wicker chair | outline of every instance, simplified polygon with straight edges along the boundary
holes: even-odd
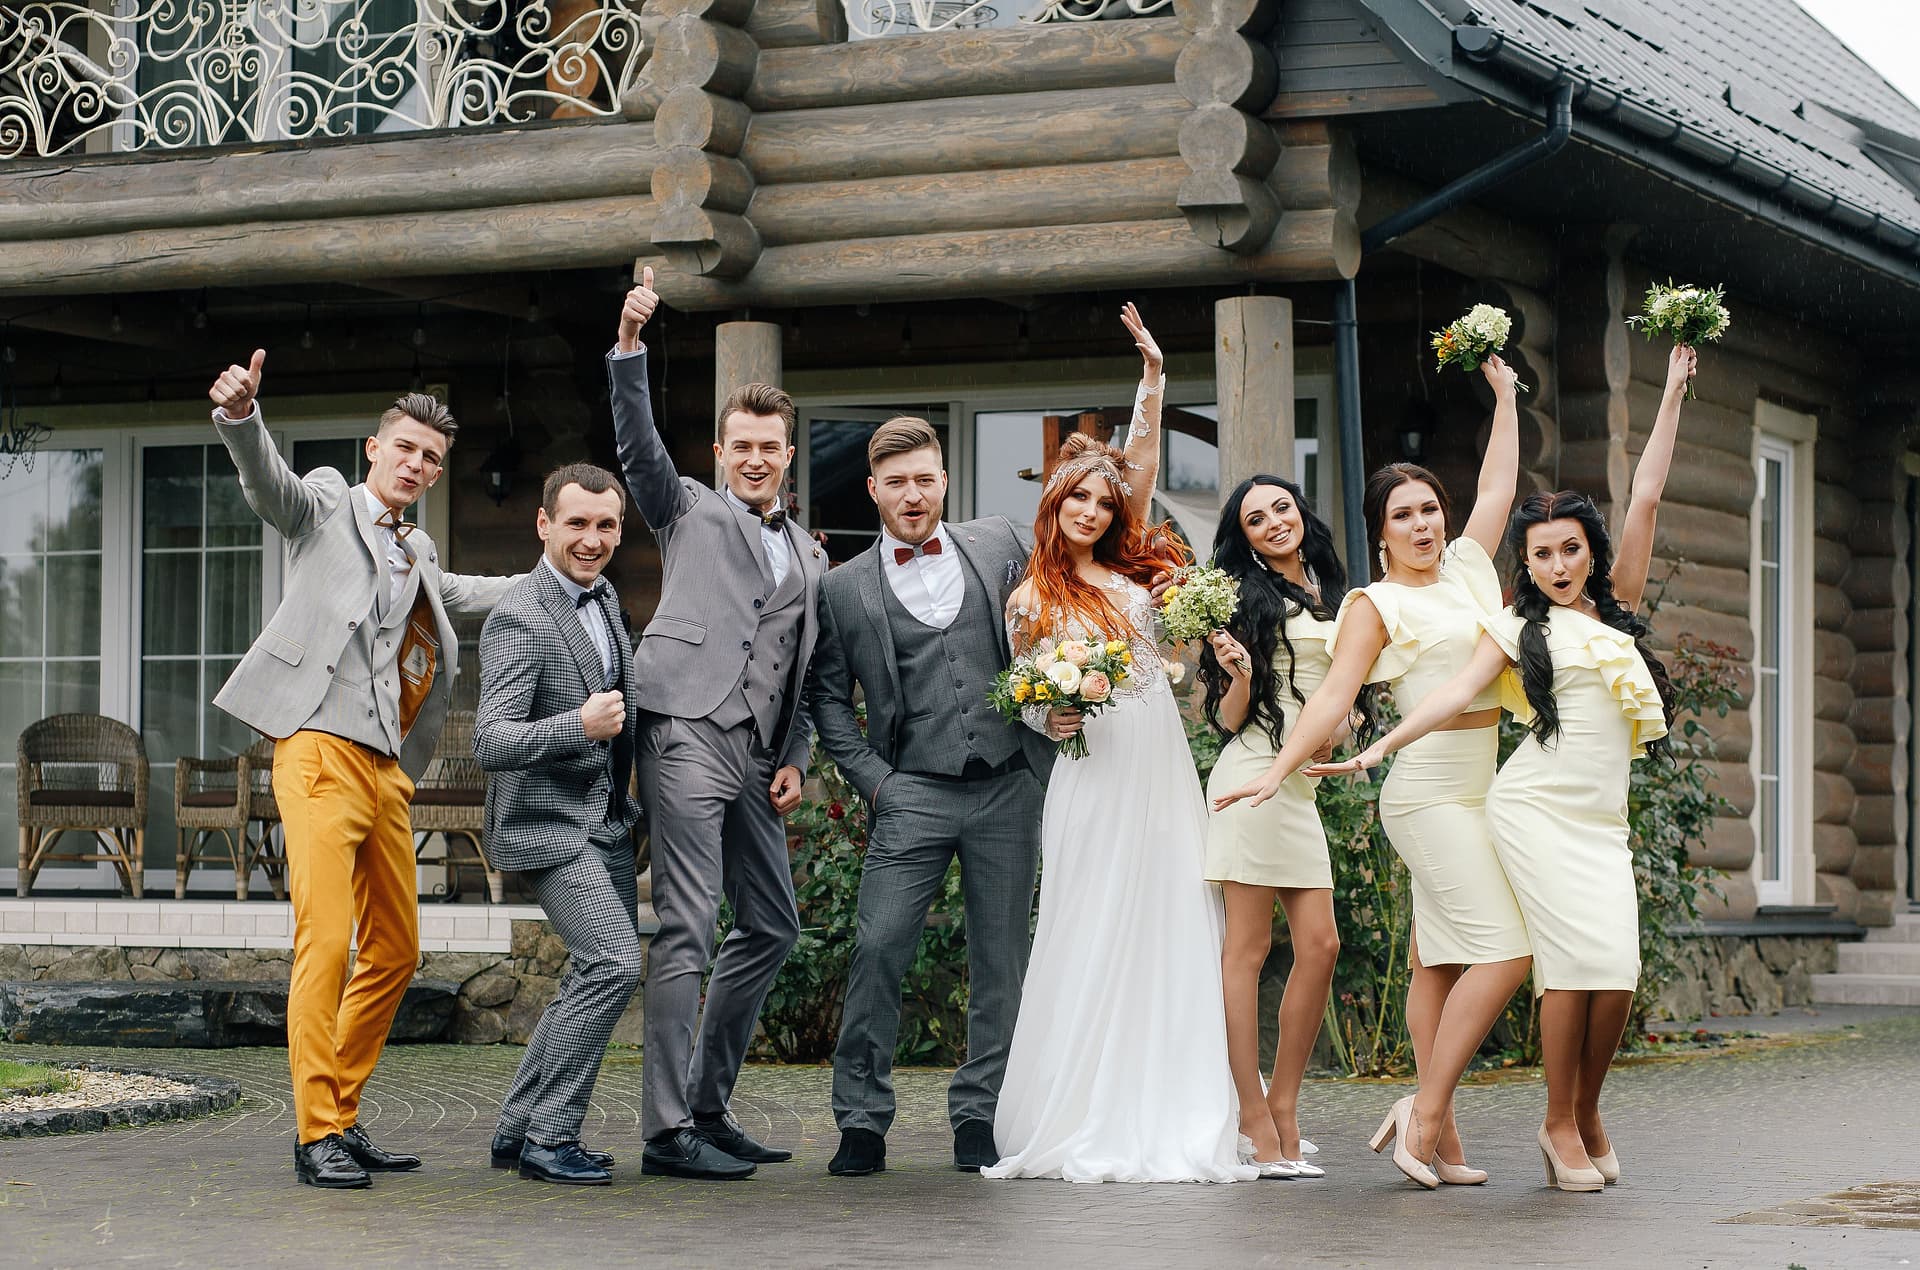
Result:
[[[121,722],[93,714],[62,714],[39,720],[20,732],[17,749],[19,848],[18,895],[28,897],[39,870],[51,860],[113,863],[126,890],[136,899],[142,897],[142,867],[150,769],[141,735]],[[55,843],[67,832],[91,833],[100,851],[54,854]]]
[[[175,899],[184,899],[190,874],[195,865],[224,855],[234,868],[236,899],[246,900],[248,887],[248,831],[252,788],[248,754],[213,759],[182,757],[175,762],[176,869]]]
[[[249,877],[256,866],[266,874],[276,900],[287,899],[284,836],[279,830],[281,819],[273,786],[274,740],[261,738],[246,753],[251,784],[250,815],[252,825],[258,827],[247,836],[247,870]]]
[[[474,713],[468,710],[450,711],[432,759],[416,785],[411,811],[417,853],[435,833],[442,835],[446,850],[446,867],[450,875],[462,864],[478,864],[485,873],[490,899],[496,904],[504,901],[504,877],[488,863],[483,846],[486,776],[473,753]],[[471,846],[471,856],[457,857],[453,851],[456,838]]]

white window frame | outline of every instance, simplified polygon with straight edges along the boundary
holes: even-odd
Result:
[[[1765,402],[1756,403],[1753,456],[1756,483],[1751,528],[1751,623],[1754,634],[1754,694],[1748,710],[1754,734],[1750,761],[1756,798],[1751,818],[1755,839],[1752,876],[1757,902],[1763,907],[1808,905],[1814,901],[1812,753],[1804,742],[1813,722],[1813,449],[1818,423],[1813,417]],[[1765,718],[1759,684],[1765,671],[1761,666],[1764,571],[1761,562],[1761,501],[1765,496],[1767,464],[1779,464],[1784,500],[1780,509],[1781,553],[1778,569],[1779,602],[1777,719]],[[1770,779],[1778,784],[1780,867],[1778,877],[1767,878],[1763,854],[1763,788]],[[1777,732],[1778,773],[1762,772],[1763,740],[1769,727]]]

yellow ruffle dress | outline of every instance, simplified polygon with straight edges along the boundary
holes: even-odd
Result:
[[[1524,739],[1495,778],[1485,804],[1494,847],[1519,902],[1532,943],[1534,990],[1634,990],[1640,976],[1637,897],[1627,817],[1630,765],[1648,743],[1668,733],[1656,682],[1630,637],[1576,610],[1557,606],[1548,615],[1547,644],[1554,665],[1553,686],[1560,734],[1544,747],[1532,734]],[[1524,621],[1508,609],[1485,619],[1482,626],[1517,664]],[[1516,664],[1499,682],[1503,705],[1523,724],[1533,719]]]
[[[1210,816],[1204,876],[1210,881],[1293,888],[1331,888],[1333,884],[1327,839],[1315,802],[1316,782],[1295,771],[1272,798],[1256,808],[1244,800]],[[1317,619],[1297,604],[1289,604],[1285,621],[1286,642],[1276,641],[1273,672],[1275,697],[1282,710],[1283,732],[1277,742],[1265,729],[1250,726],[1227,742],[1208,780],[1208,797],[1262,778],[1296,724],[1303,703],[1319,688],[1332,664],[1326,647],[1335,623]],[[1287,662],[1286,643],[1294,649],[1291,664]]]
[[[1484,801],[1497,769],[1498,729],[1490,727],[1433,732],[1399,750],[1380,793],[1379,814],[1390,843],[1407,866],[1412,880],[1415,941],[1420,964],[1432,966],[1492,963],[1527,956],[1530,950],[1524,920],[1490,838]],[[1447,545],[1438,581],[1422,588],[1380,581],[1346,597],[1328,645],[1330,655],[1338,645],[1339,629],[1358,594],[1365,594],[1379,613],[1389,639],[1368,673],[1368,682],[1388,682],[1403,715],[1468,664],[1481,635],[1481,619],[1501,611],[1501,589],[1491,561],[1478,542],[1464,536]],[[1492,686],[1467,706],[1468,712],[1499,706],[1500,690]]]

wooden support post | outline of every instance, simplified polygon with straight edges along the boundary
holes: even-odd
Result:
[[[1267,473],[1299,479],[1294,470],[1294,350],[1291,301],[1282,297],[1244,296],[1216,301],[1214,311],[1218,436],[1219,488],[1223,496],[1241,481],[1254,474]]]
[[[782,330],[778,324],[758,321],[736,321],[717,324],[715,335],[715,409],[736,387],[753,382],[779,384],[782,374]]]

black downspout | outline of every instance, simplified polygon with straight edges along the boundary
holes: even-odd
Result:
[[[1371,574],[1366,531],[1361,509],[1364,491],[1363,435],[1360,402],[1356,283],[1350,277],[1335,291],[1333,324],[1335,376],[1341,452],[1341,484],[1345,515],[1347,568],[1356,583]],[[1362,257],[1550,155],[1563,148],[1571,136],[1573,81],[1564,79],[1554,87],[1545,131],[1364,231],[1361,242]]]

